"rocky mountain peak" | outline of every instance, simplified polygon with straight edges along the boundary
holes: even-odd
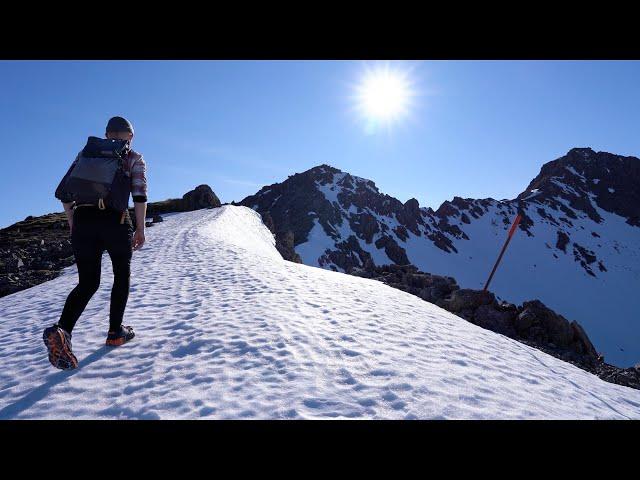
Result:
[[[590,148],[573,148],[564,156],[543,165],[540,172],[531,182],[525,191],[519,195],[517,199],[547,204],[552,208],[564,211],[569,218],[576,218],[576,214],[583,212],[599,224],[602,220],[594,205],[605,211],[624,217],[630,225],[640,226],[640,161],[637,157],[616,155],[606,152],[596,152]]]

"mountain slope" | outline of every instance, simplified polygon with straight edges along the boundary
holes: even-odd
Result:
[[[107,255],[103,258],[103,282],[74,331],[73,344],[81,366],[73,372],[57,372],[49,366],[41,339],[42,328],[56,321],[66,296],[76,281],[75,267],[66,268],[61,277],[0,299],[0,418],[527,418],[640,418],[640,391],[606,383],[591,374],[517,342],[475,326],[431,304],[378,282],[284,261],[274,247],[273,237],[249,208],[226,206],[215,209],[167,215],[164,222],[149,230],[146,247],[133,255],[132,288],[125,323],[135,326],[138,336],[132,343],[110,351],[104,346],[112,275]]]
[[[283,182],[265,187],[240,203],[261,212],[268,212],[274,223],[276,234],[293,233],[295,250],[306,264],[346,272],[371,264],[412,264],[424,271],[454,277],[463,288],[482,288],[506,236],[507,229],[519,211],[524,217],[490,288],[501,298],[518,303],[537,297],[555,311],[584,325],[599,351],[603,352],[610,363],[628,367],[640,361],[640,297],[634,293],[640,289],[640,160],[587,149],[572,149],[567,155],[546,164],[524,192],[514,200],[468,199],[457,197],[434,210],[420,207],[414,198],[404,203],[379,191],[373,182],[325,165],[291,176]]]

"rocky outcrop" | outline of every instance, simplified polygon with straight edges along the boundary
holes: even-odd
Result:
[[[276,232],[273,220],[269,212],[263,212],[261,216],[263,223],[274,235],[276,242],[275,247],[284,259],[296,263],[302,263],[300,256],[295,252],[294,245],[294,233],[290,230]]]
[[[337,244],[335,249],[327,251],[319,259],[321,265],[339,265],[346,273],[350,273],[357,268],[369,268],[374,264],[370,254],[362,249],[355,236],[351,235],[347,240]]]
[[[535,190],[537,200],[556,210],[561,209],[571,218],[575,218],[575,211],[583,212],[596,222],[601,222],[601,217],[593,207],[591,199],[603,210],[620,215],[631,225],[640,226],[640,191],[637,187],[640,183],[640,161],[635,157],[617,155],[606,152],[596,152],[590,148],[573,148],[566,155],[544,165],[539,174],[535,177],[527,188],[518,198],[529,198]],[[566,200],[570,208],[561,203],[558,199]]]
[[[375,242],[375,246],[380,249],[384,249],[385,252],[389,259],[391,259],[395,264],[400,265],[406,265],[410,263],[404,249],[398,245],[396,241],[390,236],[382,236]]]
[[[150,217],[165,213],[191,211],[206,208],[217,208],[222,204],[217,196],[209,186],[204,184],[196,187],[195,189],[185,193],[181,199],[172,199],[156,202],[147,203],[147,216]]]
[[[183,211],[191,211],[206,208],[216,208],[221,206],[220,200],[209,186],[204,184],[196,187],[195,189],[190,191],[183,195],[182,199],[183,203]]]
[[[598,353],[582,326],[575,321],[570,321],[547,307],[538,300],[527,301],[519,306],[505,302],[498,302],[492,292],[460,288],[452,277],[439,276],[420,271],[412,265],[387,265],[379,266],[371,265],[367,268],[352,268],[351,273],[357,276],[374,279],[435,304],[478,326],[509,337],[577,366],[598,376],[606,381],[634,388],[640,389],[640,367],[623,369],[604,362],[604,357]]]
[[[555,313],[538,300],[534,300],[523,303],[522,309],[515,318],[514,325],[515,329],[519,336],[525,339],[540,343],[548,344],[552,346],[565,347],[577,352],[581,353],[586,350],[586,346],[581,345],[585,336],[576,336],[573,328],[569,322],[562,316]]]
[[[25,289],[56,277],[59,271],[75,262],[73,255],[69,233],[69,227],[64,213],[55,213],[36,217],[31,216],[6,228],[0,230],[0,297]]]

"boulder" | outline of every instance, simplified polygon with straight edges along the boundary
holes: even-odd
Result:
[[[459,289],[452,292],[449,302],[449,307],[452,312],[456,313],[466,309],[474,310],[482,305],[486,305],[495,304],[495,298],[494,294],[488,291],[467,289]]]
[[[574,334],[574,330],[569,322],[562,316],[554,312],[537,299],[529,302],[524,302],[522,311],[518,316],[514,325],[519,335],[527,338],[554,344],[555,346],[566,347],[570,345],[573,339]]]
[[[198,186],[193,190],[186,193],[182,198],[185,210],[190,211],[205,208],[215,208],[221,206],[221,202],[209,186],[204,184]]]
[[[420,212],[418,199],[412,198],[405,202],[404,207],[405,211],[411,215],[415,216],[419,216]]]
[[[495,305],[489,304],[485,304],[479,306],[475,311],[473,317],[473,323],[483,328],[511,337],[516,337],[516,332],[513,323],[516,316],[516,312],[512,310],[499,310]]]
[[[577,343],[581,346],[582,353],[592,357],[597,358],[598,354],[595,348],[582,326],[576,321],[572,321],[571,324],[574,334],[574,338]]]
[[[432,285],[433,281],[430,275],[426,274],[406,274],[407,283],[412,286],[422,288]]]
[[[531,311],[524,311],[519,314],[515,320],[514,325],[516,329],[520,335],[525,335],[527,331],[531,328],[536,318],[535,314]]]

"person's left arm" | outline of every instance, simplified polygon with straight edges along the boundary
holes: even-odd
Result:
[[[133,249],[136,250],[142,247],[145,242],[145,224],[147,204],[147,192],[146,163],[141,155],[134,162],[131,168],[131,188],[136,220],[136,228],[133,239]]]

